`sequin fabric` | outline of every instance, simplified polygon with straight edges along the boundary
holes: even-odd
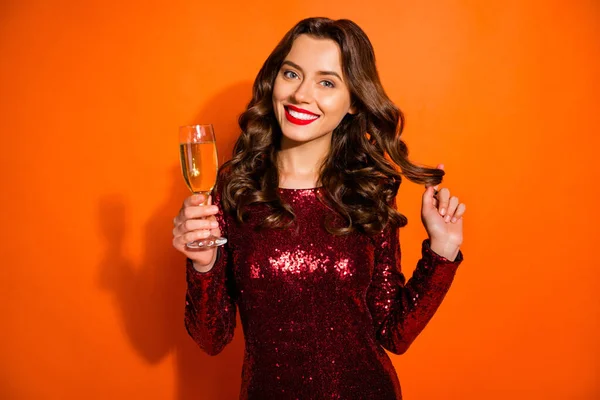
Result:
[[[266,206],[253,206],[247,223],[239,225],[229,216],[217,215],[222,231],[230,240],[221,249],[214,267],[206,273],[200,273],[187,261],[187,294],[185,324],[190,335],[206,353],[216,355],[231,341],[236,323],[236,306],[240,314],[245,342],[240,399],[260,400],[277,399],[341,399],[382,400],[402,398],[400,384],[390,359],[384,348],[395,354],[403,354],[432,317],[444,298],[463,259],[462,251],[453,262],[433,252],[427,239],[422,242],[422,256],[408,282],[400,269],[400,251],[398,229],[388,229],[373,237],[357,233],[344,236],[333,236],[324,229],[324,218],[332,213],[319,199],[321,188],[309,189],[279,189],[280,197],[291,205],[296,215],[296,225],[287,229],[256,230],[256,225],[269,214]],[[219,205],[219,194],[215,193],[215,204]]]

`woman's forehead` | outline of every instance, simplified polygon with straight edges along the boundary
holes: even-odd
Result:
[[[307,35],[300,35],[293,43],[290,51],[285,59],[297,65],[307,72],[327,71],[331,71],[342,74],[342,64],[340,48],[336,42],[330,39],[317,38]]]

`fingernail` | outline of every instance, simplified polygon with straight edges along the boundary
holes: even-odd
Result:
[[[445,215],[446,210],[445,208],[441,208],[440,211],[440,213],[442,216]]]
[[[211,221],[210,225],[213,229],[214,228],[218,227],[218,222],[214,221]]]
[[[450,217],[448,214],[445,218],[445,222],[449,222],[450,221]]]
[[[453,217],[451,221],[454,223],[457,221],[457,218],[454,217],[454,219]]]

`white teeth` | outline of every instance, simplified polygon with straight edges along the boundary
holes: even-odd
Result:
[[[313,120],[318,118],[318,116],[316,116],[304,113],[297,112],[288,108],[288,112],[295,118],[303,120]]]

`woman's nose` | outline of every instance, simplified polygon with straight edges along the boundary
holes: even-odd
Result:
[[[311,87],[308,81],[304,81],[300,83],[296,89],[293,94],[294,99],[298,102],[302,102],[307,103],[311,101],[313,96],[312,93]]]

